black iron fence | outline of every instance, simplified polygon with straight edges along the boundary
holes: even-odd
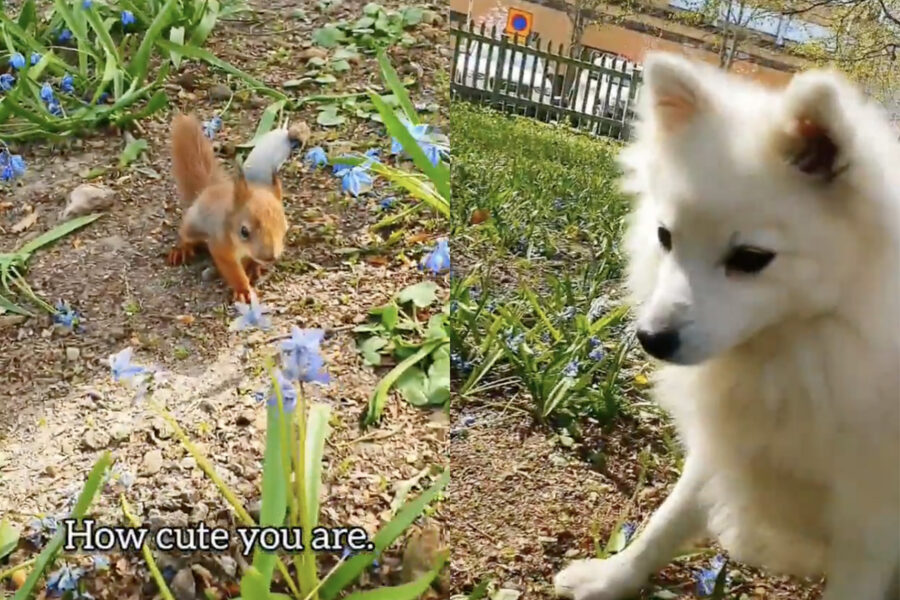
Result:
[[[641,67],[620,57],[584,49],[577,57],[564,52],[561,44],[555,52],[548,41],[544,50],[538,40],[507,36],[495,28],[476,27],[470,23],[451,28],[454,39],[451,87],[452,97],[488,104],[497,109],[526,115],[547,122],[567,122],[574,127],[599,135],[626,140],[641,81]]]

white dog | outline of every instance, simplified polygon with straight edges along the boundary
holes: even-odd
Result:
[[[835,72],[811,71],[796,76],[784,90],[775,90],[669,55],[654,55],[646,63],[641,115],[634,144],[623,153],[626,188],[639,198],[626,239],[630,260],[629,286],[637,309],[638,339],[648,353],[665,362],[654,382],[658,399],[672,415],[687,450],[683,473],[669,496],[629,548],[607,560],[583,560],[570,565],[555,577],[556,593],[579,600],[622,600],[633,596],[692,539],[712,534],[736,561],[799,576],[826,575],[825,600],[896,600],[900,565],[900,148],[884,115]]]

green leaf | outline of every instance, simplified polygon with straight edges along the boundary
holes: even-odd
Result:
[[[332,48],[336,46],[341,42],[346,40],[346,36],[342,30],[333,25],[327,25],[315,31],[312,38],[314,44],[327,48]]]
[[[436,564],[431,570],[414,581],[403,585],[391,587],[383,587],[371,590],[355,592],[347,596],[345,600],[416,600],[427,592],[443,567],[447,559],[447,552],[440,555]]]
[[[341,60],[336,60],[331,63],[331,69],[335,72],[342,73],[350,70],[350,65],[348,61],[343,59]]]
[[[60,528],[41,553],[25,582],[13,596],[13,600],[26,600],[32,597],[35,587],[45,571],[55,558],[64,543],[65,528]],[[79,525],[102,484],[103,477],[112,460],[109,452],[104,452],[92,469],[70,516],[75,519]]]
[[[363,7],[363,13],[368,16],[374,16],[382,12],[385,10],[383,6],[375,2],[370,2]]]
[[[173,44],[184,45],[185,27],[174,27],[170,29],[169,35],[169,39]],[[182,55],[176,51],[171,51],[170,55],[173,65],[177,70],[181,67]]]
[[[20,248],[16,253],[24,256],[26,260],[32,253],[41,248],[52,243],[74,231],[83,227],[100,218],[103,214],[92,214],[74,218],[61,224],[32,240]]]
[[[286,100],[282,99],[271,104],[266,108],[261,117],[253,138],[248,142],[239,146],[242,148],[251,148],[257,144],[260,138],[270,131],[274,126],[280,113],[286,104]]]
[[[335,51],[332,58],[334,60],[347,60],[345,61],[355,60],[359,59],[360,53],[355,50],[355,46],[348,46],[346,47],[341,47],[336,50]]]
[[[178,0],[168,0],[153,20],[148,28],[140,45],[129,63],[128,70],[132,77],[132,85],[141,85],[144,81],[150,67],[150,55],[154,45],[160,40],[163,30],[169,23],[173,13],[178,4]]]
[[[436,313],[430,317],[426,330],[425,339],[440,339],[445,338],[449,335],[446,326],[447,316],[442,313]]]
[[[327,73],[317,76],[315,79],[316,82],[322,84],[329,84],[334,83],[338,80],[334,75]]]
[[[147,150],[148,144],[146,140],[142,139],[135,139],[128,144],[121,154],[119,160],[119,168],[125,168],[137,159],[141,153]]]
[[[206,0],[205,5],[207,9],[201,20],[193,30],[189,42],[191,46],[202,47],[215,25],[219,14],[219,4],[217,0]]]
[[[379,530],[372,540],[376,553],[366,553],[355,555],[335,570],[324,582],[319,591],[320,600],[334,600],[344,590],[351,585],[382,551],[388,547],[407,530],[412,523],[424,512],[426,507],[436,498],[449,482],[449,471],[445,469],[432,486],[414,500],[408,502],[397,513],[391,521]]]
[[[411,6],[404,9],[402,14],[404,23],[407,26],[414,26],[419,24],[422,22],[425,12],[423,8],[415,6]]]
[[[388,340],[381,337],[371,337],[364,340],[359,346],[359,350],[363,357],[365,363],[369,365],[377,366],[381,364],[381,354],[378,352],[388,344]]]
[[[414,366],[403,372],[396,382],[395,387],[407,402],[415,406],[424,406],[429,403],[428,392],[428,377],[422,369]]]
[[[0,522],[0,560],[1,560],[13,552],[17,547],[20,535],[18,531],[5,519]]]
[[[429,306],[436,300],[438,287],[436,283],[432,281],[424,281],[409,286],[400,291],[396,296],[398,303],[403,304],[413,302],[418,308],[425,308]]]
[[[393,331],[398,323],[399,317],[399,307],[395,304],[391,303],[370,311],[372,315],[376,316],[380,315],[382,323],[387,331]]]
[[[396,365],[377,385],[370,400],[368,410],[363,423],[368,425],[377,421],[380,417],[390,389],[404,372],[418,363],[445,341],[442,340],[427,341],[419,350]]]
[[[328,105],[320,111],[317,117],[317,123],[323,126],[336,126],[342,124],[346,121],[346,118],[338,114],[338,107],[335,105]]]

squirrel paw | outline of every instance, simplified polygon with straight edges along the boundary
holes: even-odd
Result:
[[[251,283],[257,281],[265,272],[265,268],[261,264],[251,261],[248,265],[247,263],[245,270]]]
[[[193,259],[195,252],[194,248],[192,246],[180,245],[172,249],[168,255],[167,259],[167,263],[172,266],[178,266],[186,263]]]
[[[251,287],[241,290],[234,290],[233,294],[233,298],[235,302],[239,302],[245,304],[251,304],[251,293],[255,294],[255,290]]]

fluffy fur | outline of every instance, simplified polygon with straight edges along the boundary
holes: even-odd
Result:
[[[897,600],[900,565],[900,146],[884,115],[836,72],[812,71],[797,75],[784,90],[773,90],[667,54],[648,57],[635,142],[622,154],[626,188],[637,197],[626,240],[630,261],[629,284],[640,332],[677,331],[679,343],[656,374],[657,400],[671,413],[686,449],[685,468],[676,486],[631,545],[610,560],[577,561],[556,575],[557,593],[580,600],[623,600],[636,592],[691,540],[712,534],[734,559],[779,573],[828,577],[824,600]],[[736,246],[759,248],[776,254],[768,265],[756,274],[730,272],[723,264]],[[659,241],[661,226],[671,234],[670,251]]]

